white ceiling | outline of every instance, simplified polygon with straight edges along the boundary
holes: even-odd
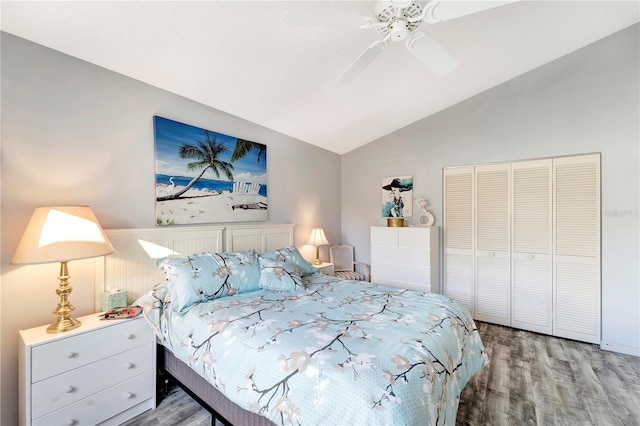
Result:
[[[0,3],[2,30],[139,80],[340,154],[349,151],[625,28],[639,21],[639,3],[635,1],[519,1],[437,24],[421,24],[460,64],[455,71],[444,77],[436,78],[399,43],[393,43],[352,84],[338,84],[337,79],[368,45],[381,37],[375,29],[302,27],[286,25],[282,20],[287,11],[324,14],[371,16],[373,1],[72,1],[4,1]],[[444,15],[451,0],[445,0],[438,7]],[[456,2],[455,6],[467,6],[466,2]]]

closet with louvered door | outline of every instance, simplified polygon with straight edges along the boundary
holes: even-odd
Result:
[[[447,168],[443,170],[443,212],[443,225],[446,229],[443,238],[444,251],[443,270],[443,294],[457,301],[463,305],[474,315],[474,294],[475,290],[474,273],[474,166],[469,167]]]
[[[443,169],[443,217],[444,265],[443,282],[444,294],[458,301],[469,309],[475,319],[592,343],[600,343],[601,312],[600,193],[600,154],[585,155]]]
[[[554,159],[554,191],[553,214],[554,233],[553,244],[554,255],[553,274],[553,335],[600,344],[601,314],[600,195],[600,154],[583,156],[567,157]]]
[[[512,307],[512,326],[518,328],[552,335],[552,207],[552,159],[545,159],[512,163],[512,185],[513,189],[512,208],[512,240],[511,263]]]
[[[511,283],[510,260],[510,163],[475,166],[475,299],[474,310],[476,319],[507,326],[511,324]]]

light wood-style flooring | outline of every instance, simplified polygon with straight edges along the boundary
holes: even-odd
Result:
[[[478,328],[492,363],[472,379],[462,392],[456,425],[546,425],[640,426],[640,358],[601,350],[597,346],[485,323],[477,322]],[[179,388],[175,388],[160,404],[156,410],[145,413],[126,423],[125,426],[202,426],[212,424],[210,415]]]

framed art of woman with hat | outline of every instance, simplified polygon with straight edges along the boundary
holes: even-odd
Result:
[[[382,184],[382,217],[392,218],[395,217],[402,218],[412,216],[412,206],[413,176],[402,176],[400,177],[384,178]]]

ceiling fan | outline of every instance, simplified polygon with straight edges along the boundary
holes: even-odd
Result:
[[[286,13],[285,22],[290,25],[301,26],[317,26],[350,27],[363,29],[374,28],[382,35],[382,39],[377,40],[370,44],[342,75],[338,80],[339,83],[348,83],[354,81],[378,56],[392,42],[404,42],[407,49],[427,68],[438,77],[450,74],[457,66],[457,61],[432,37],[425,32],[418,30],[423,21],[431,24],[460,17],[515,1],[484,1],[462,2],[431,0],[424,2],[413,0],[379,0],[374,3],[373,17],[320,15],[303,13]],[[445,3],[444,13],[440,13]]]

